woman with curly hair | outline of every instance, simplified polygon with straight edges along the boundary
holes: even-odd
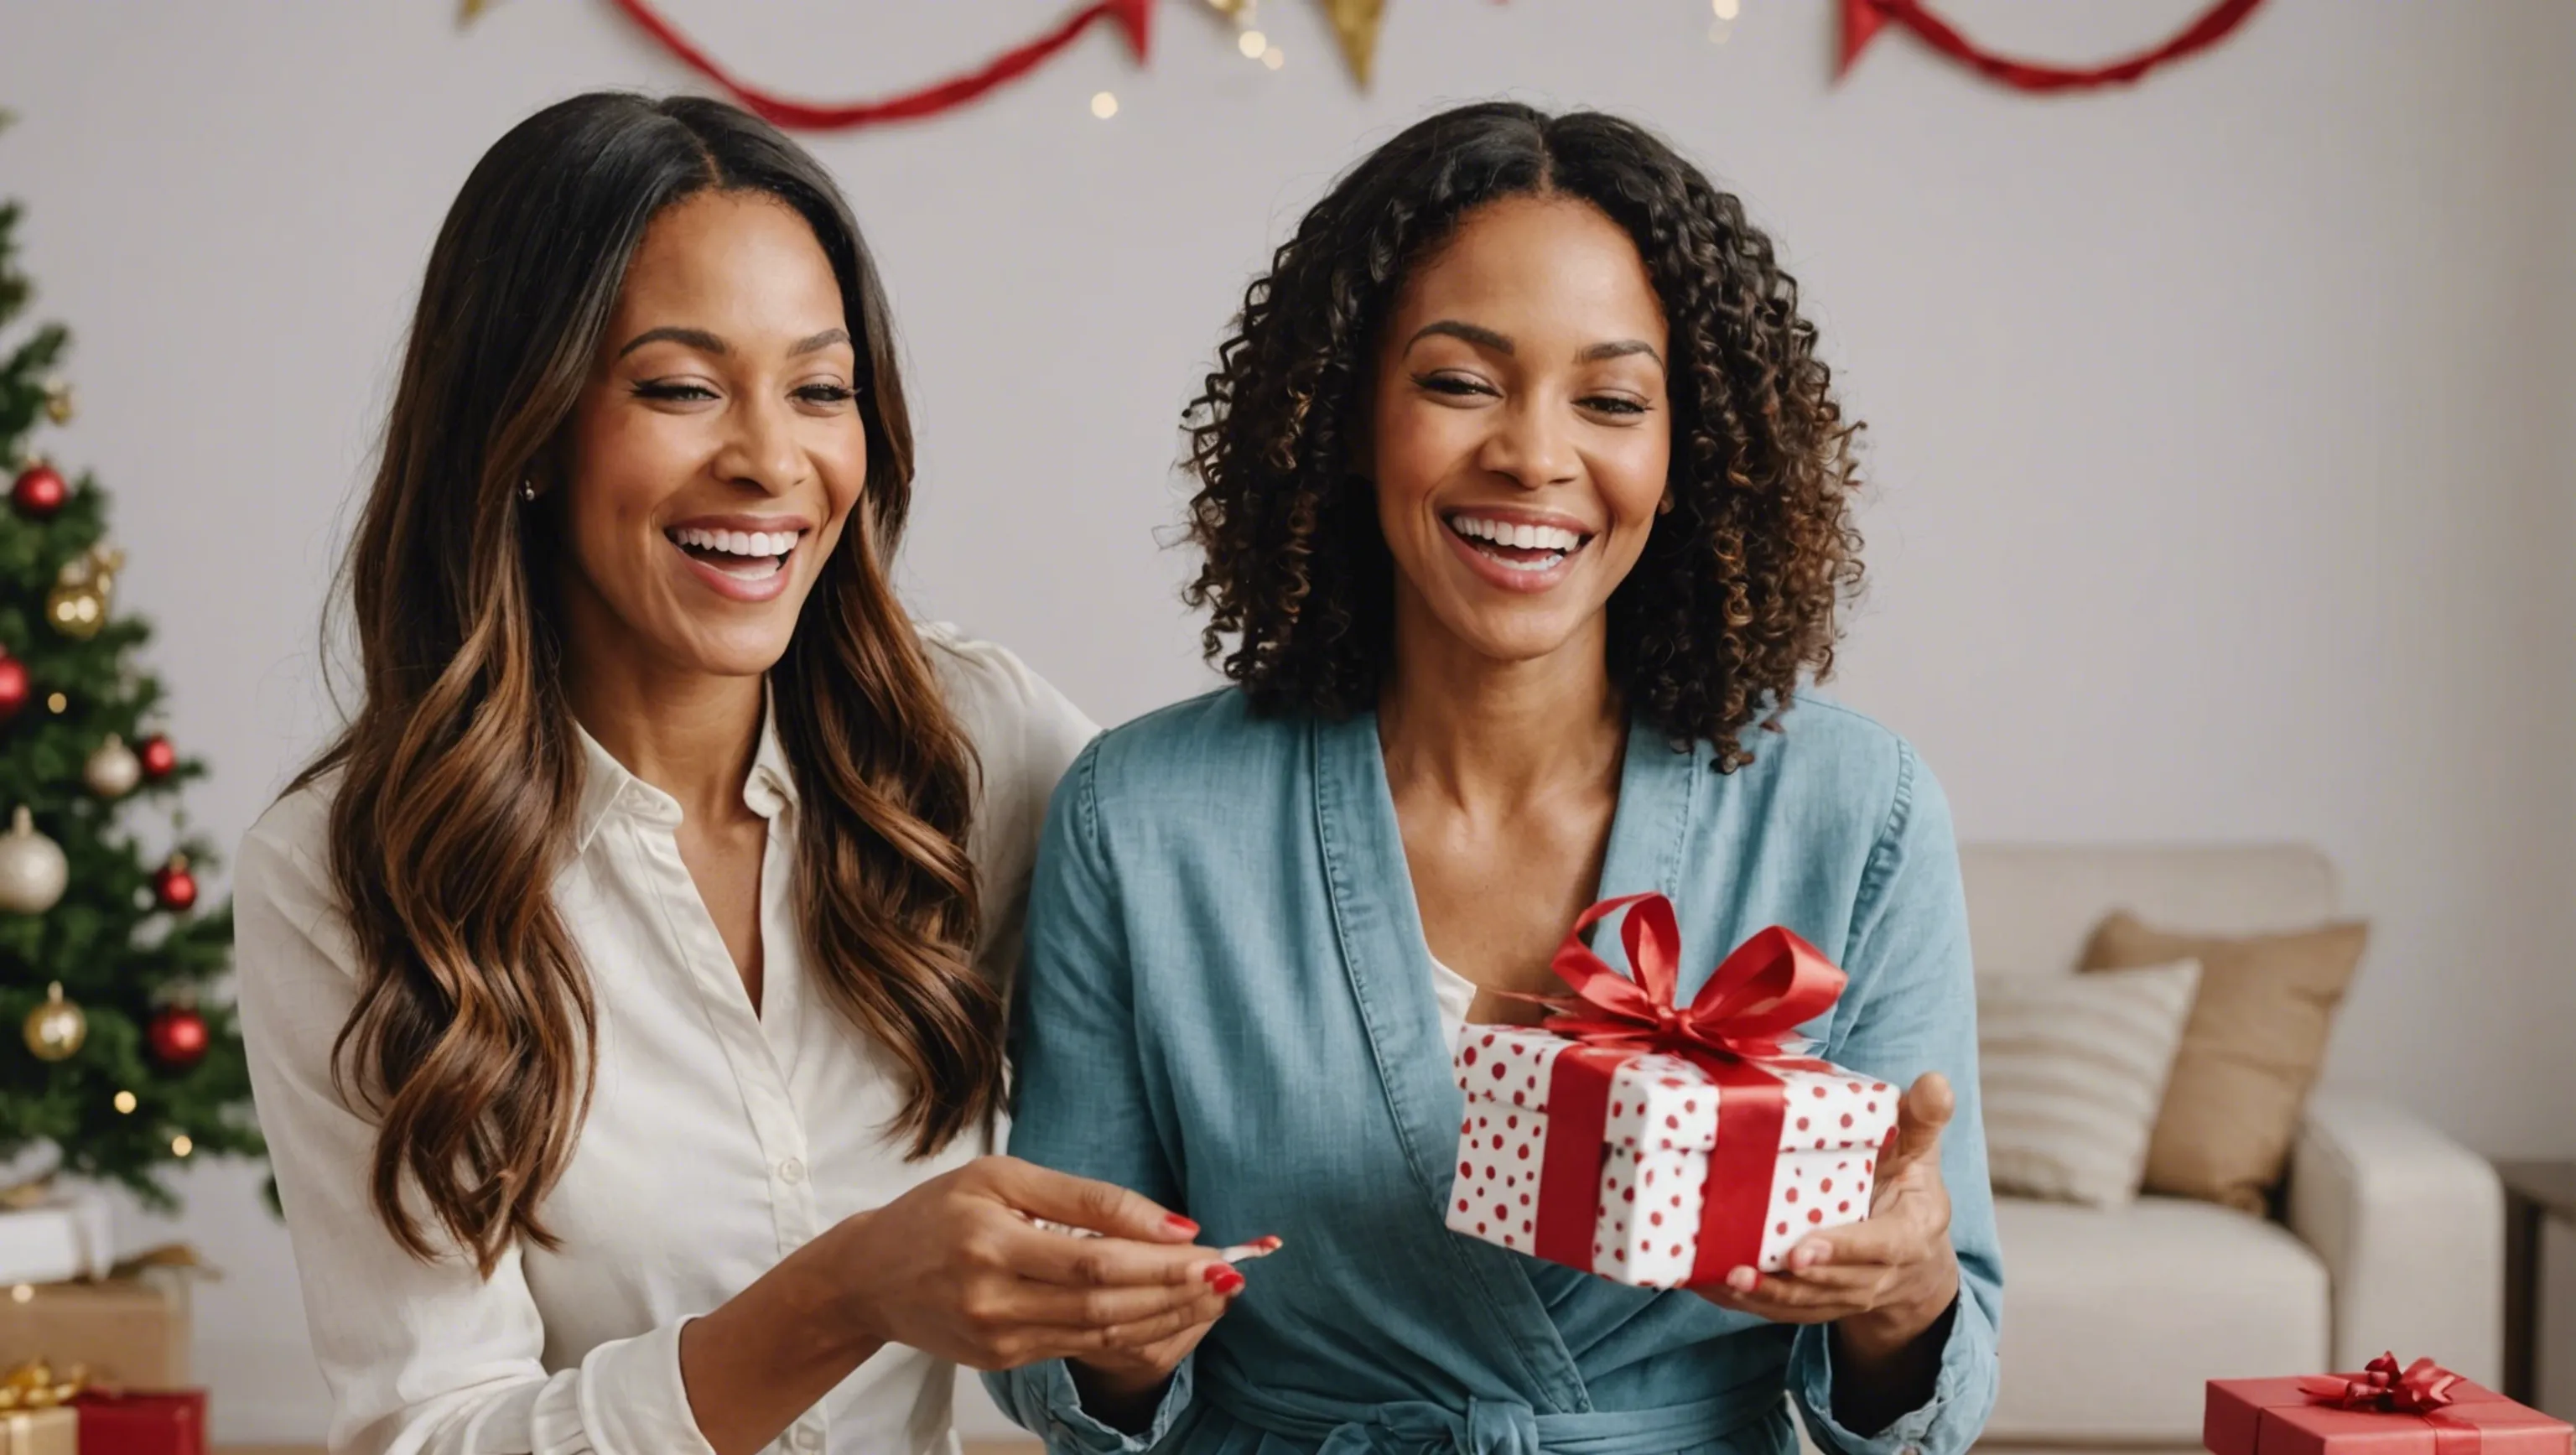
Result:
[[[1839,605],[1858,581],[1850,437],[1792,281],[1737,200],[1630,122],[1489,103],[1430,118],[1376,151],[1315,206],[1257,283],[1192,415],[1206,643],[1235,685],[1113,731],[1084,751],[1058,788],[1036,875],[1018,1021],[1015,1154],[1187,1209],[1217,1237],[1285,1236],[1225,1319],[1144,1348],[1031,1366],[990,1381],[1010,1411],[1060,1450],[1637,1455],[1791,1449],[1785,1390],[1820,1444],[1842,1455],[1959,1455],[1993,1402],[1999,1263],[1975,1105],[1973,1002],[1964,909],[1947,805],[1904,741],[1803,687],[1830,667]],[[1688,1292],[1634,1289],[1455,1234],[1444,1226],[1462,1107],[1449,1050],[1466,1022],[1532,1020],[1565,928],[1596,899],[1652,889],[1672,898],[1692,952],[1684,993],[1729,945],[1785,923],[1849,971],[1840,1003],[1806,1029],[1830,1060],[1909,1087],[1869,1221],[1807,1238],[1776,1275],[1743,1268]]]

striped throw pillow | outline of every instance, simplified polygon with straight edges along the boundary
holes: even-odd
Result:
[[[2198,960],[2063,977],[1979,977],[1977,988],[1981,1093],[1993,1188],[2001,1193],[2101,1207],[2128,1205],[2139,1193],[2151,1136],[2201,976]]]

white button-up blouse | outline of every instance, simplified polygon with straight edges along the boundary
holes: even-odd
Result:
[[[288,1219],[317,1357],[334,1395],[333,1451],[436,1455],[662,1455],[709,1451],[689,1409],[678,1362],[678,1334],[820,1232],[988,1149],[976,1134],[919,1163],[883,1135],[906,1089],[892,1057],[833,1010],[807,973],[792,892],[796,787],[773,731],[764,730],[744,801],[770,823],[761,876],[764,994],[757,1012],[677,850],[678,803],[630,774],[590,739],[573,857],[553,885],[556,903],[593,981],[598,1014],[595,1094],[574,1155],[542,1209],[559,1249],[512,1248],[487,1281],[460,1255],[426,1265],[399,1249],[381,1225],[368,1194],[374,1123],[333,1088],[331,1048],[355,1001],[357,959],[327,867],[328,781],[280,800],[243,841],[234,879],[240,1001],[258,1109]],[[1015,963],[1034,847],[1052,788],[1094,726],[1005,650],[925,627],[923,645],[981,764],[971,845],[983,893],[983,968],[1000,977]],[[951,1366],[890,1344],[790,1427],[772,1449],[800,1454],[950,1451]]]

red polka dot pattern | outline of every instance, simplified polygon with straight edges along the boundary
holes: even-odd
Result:
[[[1616,1188],[1597,1209],[1594,1242],[1611,1253],[1605,1274],[1623,1283],[1645,1287],[1678,1287],[1688,1282],[1707,1179],[1707,1153],[1700,1151],[1610,1149],[1605,1164],[1606,1181]],[[1596,1254],[1595,1272],[1605,1271]]]
[[[1676,1057],[1638,1054],[1612,1077],[1590,1271],[1639,1287],[1678,1287],[1688,1282],[1719,1117],[1720,1092],[1701,1070]],[[1545,1097],[1557,1056],[1571,1043],[1542,1031],[1485,1026],[1459,1049],[1453,1069],[1468,1099],[1448,1220],[1452,1228],[1526,1254],[1534,1251],[1535,1206],[1549,1129]],[[1844,1071],[1779,1071],[1791,1106],[1773,1164],[1757,1267],[1777,1272],[1801,1238],[1866,1217],[1876,1154],[1892,1134],[1896,1101],[1887,1085],[1856,1079]]]

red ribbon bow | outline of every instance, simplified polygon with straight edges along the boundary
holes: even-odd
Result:
[[[1580,915],[1550,966],[1573,989],[1574,997],[1544,1000],[1556,1013],[1545,1024],[1546,1030],[1604,1048],[1660,1050],[1695,1060],[1708,1053],[1734,1060],[1768,1060],[1784,1057],[1783,1036],[1835,1005],[1848,977],[1815,947],[1784,927],[1773,926],[1754,935],[1726,957],[1686,1008],[1676,1004],[1681,940],[1673,907],[1664,894],[1649,892],[1602,901]],[[1585,930],[1625,908],[1620,937],[1635,978],[1619,975],[1582,941]]]
[[[2453,1404],[2452,1388],[2462,1377],[2438,1366],[2431,1358],[2420,1358],[2401,1369],[2392,1352],[2370,1361],[2362,1375],[2349,1379],[2330,1376],[2303,1377],[2300,1387],[2312,1402],[2358,1412],[2425,1414]]]
[[[1538,1256],[1579,1268],[1590,1268],[1609,1086],[1619,1066],[1640,1050],[1676,1055],[1701,1068],[1720,1088],[1718,1139],[1702,1207],[1692,1282],[1712,1281],[1757,1259],[1771,1178],[1768,1170],[1781,1147],[1785,1094],[1779,1068],[1824,1069],[1825,1063],[1789,1056],[1782,1038],[1836,1003],[1848,977],[1815,947],[1782,926],[1762,930],[1728,955],[1686,1007],[1677,1003],[1681,940],[1673,907],[1662,894],[1650,892],[1603,901],[1580,915],[1551,963],[1574,996],[1536,999],[1554,1010],[1544,1029],[1574,1040],[1554,1061],[1546,1103],[1552,1129],[1547,1141],[1534,1243]],[[1634,979],[1616,972],[1582,941],[1586,929],[1624,909],[1620,935]]]

